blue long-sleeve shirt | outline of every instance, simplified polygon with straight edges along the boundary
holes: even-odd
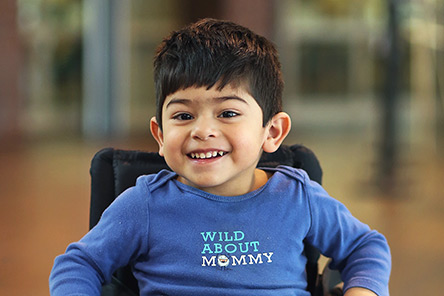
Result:
[[[310,180],[304,171],[286,167],[273,169],[273,175],[266,184],[258,190],[239,196],[230,197],[213,195],[178,182],[175,173],[167,171],[140,177],[135,187],[128,189],[105,211],[98,225],[79,241],[70,245],[65,254],[57,257],[50,278],[50,295],[100,295],[102,283],[109,281],[113,272],[119,267],[131,264],[142,295],[310,295],[306,290],[304,239],[333,260],[332,267],[340,269],[345,289],[352,287],[364,287],[381,296],[389,295],[388,286],[391,262],[388,244],[382,235],[354,218],[342,204],[328,195],[321,186]]]

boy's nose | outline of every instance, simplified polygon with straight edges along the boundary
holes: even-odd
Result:
[[[210,120],[205,120],[201,119],[203,120],[197,120],[195,124],[191,133],[191,135],[193,139],[202,140],[207,140],[209,139],[217,136],[217,132]]]

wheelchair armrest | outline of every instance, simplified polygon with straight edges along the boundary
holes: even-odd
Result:
[[[319,278],[318,282],[320,287],[318,295],[321,296],[343,296],[343,284],[339,270],[334,270],[329,268],[330,259],[326,265],[322,273]]]
[[[101,296],[139,296],[136,292],[132,290],[120,281],[120,280],[113,276],[111,282],[103,286]]]

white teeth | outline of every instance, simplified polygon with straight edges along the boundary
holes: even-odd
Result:
[[[211,151],[213,152],[201,153],[192,153],[190,154],[191,158],[196,159],[206,159],[224,155],[224,152],[222,151]]]

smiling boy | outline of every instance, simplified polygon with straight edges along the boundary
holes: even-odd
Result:
[[[289,132],[291,124],[289,116],[280,109],[283,84],[276,50],[269,41],[245,28],[229,22],[205,19],[173,33],[161,43],[154,62],[157,102],[157,114],[151,121],[151,131],[159,146],[159,152],[173,171],[162,171],[158,174],[139,177],[136,186],[126,191],[106,210],[97,226],[78,242],[70,245],[65,254],[57,257],[50,278],[51,295],[99,295],[102,284],[110,280],[112,273],[121,266],[131,265],[142,295],[308,295],[305,271],[304,240],[316,247],[333,260],[332,267],[340,268],[346,295],[387,295],[390,270],[390,252],[384,237],[353,217],[343,205],[329,196],[317,183],[310,181],[305,171],[282,166],[274,169],[256,168],[262,153],[276,151]]]
[[[236,87],[228,85],[220,90],[217,85],[208,89],[204,87],[190,87],[167,96],[163,105],[162,130],[154,117],[151,121],[151,130],[160,147],[159,152],[164,157],[170,168],[178,174],[178,180],[183,183],[200,189],[213,194],[228,196],[242,195],[257,189],[266,183],[268,178],[265,172],[256,168],[263,150],[267,152],[274,152],[290,130],[290,120],[287,114],[281,112],[277,114],[263,127],[262,122],[262,111],[254,98],[248,93],[243,85]]]

